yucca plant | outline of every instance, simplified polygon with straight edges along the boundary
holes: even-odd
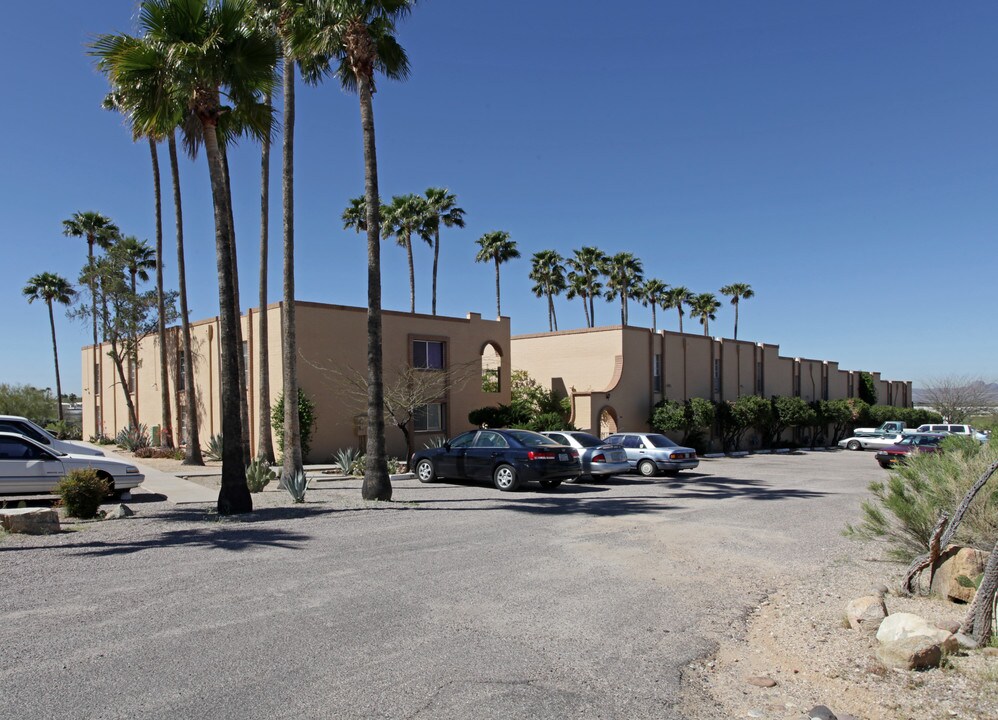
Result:
[[[207,447],[202,449],[202,452],[205,459],[209,460],[218,461],[222,459],[223,443],[223,438],[221,433],[210,436]]]
[[[279,485],[290,494],[294,503],[304,503],[305,497],[309,482],[309,478],[303,470],[298,470],[294,475],[288,474],[283,474]]]
[[[276,478],[276,474],[271,469],[262,458],[255,458],[250,463],[246,470],[246,479],[248,488],[251,493],[260,493],[270,482]]]

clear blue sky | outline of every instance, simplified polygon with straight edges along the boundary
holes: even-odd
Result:
[[[494,313],[493,267],[474,263],[477,237],[495,228],[509,231],[525,258],[503,266],[503,306],[515,334],[547,330],[546,304],[530,294],[529,255],[547,247],[567,254],[584,244],[639,255],[648,275],[704,293],[731,282],[748,282],[758,295],[742,304],[739,337],[779,344],[783,355],[838,360],[843,368],[880,370],[886,378],[919,380],[959,372],[994,380],[998,340],[993,320],[998,220],[998,4],[988,0],[961,2],[640,1],[613,7],[591,0],[424,1],[399,30],[413,67],[407,84],[381,81],[375,103],[382,196],[448,186],[467,210],[467,228],[442,233],[440,310],[443,314]],[[0,32],[7,85],[0,162],[4,259],[0,267],[0,294],[4,310],[0,381],[55,387],[45,306],[27,304],[19,292],[30,275],[49,270],[75,281],[86,255],[85,242],[61,236],[61,221],[76,211],[95,210],[109,215],[128,234],[154,239],[151,175],[147,145],[133,143],[118,117],[99,108],[107,86],[85,54],[85,43],[96,33],[132,30],[136,4],[130,0],[54,1],[10,6]],[[364,186],[357,99],[329,85],[299,89],[297,137],[297,276],[299,300],[359,305],[366,301],[364,239],[342,230],[341,209]],[[217,314],[217,290],[207,169],[203,161],[182,163],[191,312],[195,320]],[[256,305],[259,226],[259,150],[246,141],[232,153],[242,299]],[[56,315],[65,391],[80,389],[80,346],[89,342],[89,325]],[[409,309],[405,251],[388,242],[382,251],[385,308]],[[270,298],[280,294],[279,157],[274,158]],[[417,311],[429,312],[431,251],[417,246]],[[556,301],[561,329],[584,325],[581,301]],[[170,204],[166,204],[166,283],[177,287]],[[725,303],[710,334],[731,336],[734,312]],[[600,324],[616,322],[620,305],[601,303],[596,312]],[[632,306],[630,323],[650,325],[650,310]],[[658,322],[673,330],[678,322],[672,312]]]

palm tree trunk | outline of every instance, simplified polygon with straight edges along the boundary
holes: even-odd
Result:
[[[60,423],[64,420],[64,414],[62,404],[62,400],[61,383],[59,365],[53,309],[51,299],[46,299],[50,321],[54,357],[57,395],[58,413]]]
[[[185,256],[184,251],[183,222],[178,159],[175,134],[171,133],[168,139],[168,145],[172,175],[176,225],[179,294],[185,385],[185,405],[187,437],[177,439],[186,442],[186,449],[183,465],[204,465],[199,438],[198,419],[194,378],[192,344],[187,301]]]
[[[588,294],[589,316],[590,327],[595,327],[594,297],[592,293]]]
[[[549,331],[553,331],[557,328],[554,320],[554,311],[553,300],[552,296],[550,292],[547,293],[548,304],[549,326]]]
[[[388,471],[385,444],[382,332],[379,197],[375,134],[373,111],[371,78],[360,72],[358,81],[365,167],[365,191],[367,212],[368,258],[368,346],[367,350],[368,388],[366,467],[361,497],[368,500],[391,500],[392,488]]]
[[[497,309],[497,320],[501,318],[500,288],[500,265],[498,257],[495,258],[496,274],[496,287]]]
[[[621,322],[622,326],[627,326],[627,298],[626,294],[622,290],[621,295]]]
[[[168,353],[167,349],[163,273],[163,240],[161,187],[157,145],[156,141],[150,137],[148,141],[150,149],[153,172],[155,203],[156,261],[156,282],[158,318],[157,329],[160,359],[160,390],[162,410],[162,427],[160,435],[160,447],[167,448],[174,448],[169,383]],[[137,348],[133,360],[137,372]]]
[[[270,422],[269,340],[268,315],[267,309],[268,293],[269,220],[270,139],[269,133],[263,138],[261,152],[261,226],[260,249],[258,357],[259,369],[259,413],[257,456],[264,459],[267,464],[274,464],[274,455]],[[271,107],[271,99],[268,94],[264,100],[269,111]]]
[[[588,328],[593,326],[590,320],[589,305],[588,296],[582,295],[581,297],[583,302],[585,318],[586,326]]]
[[[737,340],[738,326],[738,315],[739,305],[736,301],[735,306],[735,316],[734,335],[734,339]]]
[[[294,139],[295,115],[295,64],[286,60],[283,67],[283,93],[284,97],[282,155],[283,260],[282,344],[283,399],[284,409],[282,475],[291,479],[303,469],[298,409],[297,403],[298,393],[294,257]],[[285,58],[293,57],[286,46]]]
[[[434,255],[432,275],[432,314],[437,315],[436,305],[437,295],[437,284],[438,262],[440,242],[439,226],[435,232]]]
[[[551,311],[551,314],[553,322],[554,331],[558,331],[558,326],[555,308],[553,301],[553,295],[549,295],[549,299]]]
[[[229,167],[227,159],[227,146],[222,142],[219,146],[219,154],[222,165],[229,236],[234,309],[236,316],[236,342],[238,350],[239,383],[240,389],[239,397],[242,433],[240,438],[243,448],[244,459],[250,457],[250,438],[248,400],[247,395],[248,375],[246,365],[246,357],[243,351],[244,343],[241,322],[241,306],[239,289],[237,251]]]
[[[219,332],[222,435],[238,441],[223,442],[222,476],[217,508],[220,515],[252,512],[252,499],[246,483],[243,444],[237,440],[243,435],[240,408],[241,380],[239,373],[238,318],[233,285],[230,229],[228,225],[228,208],[223,166],[221,160],[214,121],[202,119],[204,142],[208,163],[213,199],[217,269],[219,288]]]
[[[414,268],[413,253],[411,241],[411,233],[406,232],[405,245],[407,253],[410,287],[410,312],[414,314],[415,312],[415,287]]]

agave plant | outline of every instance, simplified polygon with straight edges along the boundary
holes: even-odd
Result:
[[[221,433],[210,436],[208,446],[202,449],[202,452],[205,459],[209,460],[218,461],[222,459],[223,442],[223,438]]]
[[[443,447],[448,439],[442,436],[434,436],[427,440],[424,444],[424,448],[430,449]]]
[[[150,439],[147,426],[141,423],[137,427],[130,426],[123,429],[119,432],[115,439],[115,443],[123,449],[132,452],[150,446]]]
[[[343,475],[353,475],[357,459],[363,457],[356,448],[349,447],[344,449],[337,450],[334,454],[334,460],[339,467]]]
[[[271,469],[261,458],[255,458],[250,463],[246,470],[246,475],[247,485],[251,493],[257,493],[262,491],[270,482],[276,478],[276,474]]]
[[[295,474],[283,474],[279,485],[290,494],[294,503],[304,503],[305,499],[305,495],[309,484],[309,478],[303,470],[298,470]]]

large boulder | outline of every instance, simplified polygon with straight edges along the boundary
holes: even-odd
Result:
[[[975,588],[961,585],[957,578],[963,576],[971,580],[975,579],[984,572],[990,553],[972,548],[950,545],[940,554],[940,560],[933,575],[931,585],[931,591],[950,600],[969,603],[973,600],[975,593]]]
[[[875,596],[871,595],[858,598],[849,602],[846,609],[846,613],[849,624],[852,629],[872,633],[877,631],[881,623],[887,616],[888,612],[882,596]]]
[[[0,509],[0,524],[8,533],[41,534],[54,534],[60,532],[60,525],[58,513],[54,509],[36,508]]]
[[[882,644],[886,644],[912,638],[924,638],[939,646],[941,650],[949,653],[954,652],[958,649],[958,642],[953,634],[945,630],[939,629],[920,616],[910,613],[896,613],[889,616],[882,621],[876,635],[877,640]]]
[[[915,635],[881,643],[876,650],[876,657],[885,667],[907,670],[920,670],[936,667],[940,664],[942,657],[942,651],[939,645],[930,638],[919,635]]]

